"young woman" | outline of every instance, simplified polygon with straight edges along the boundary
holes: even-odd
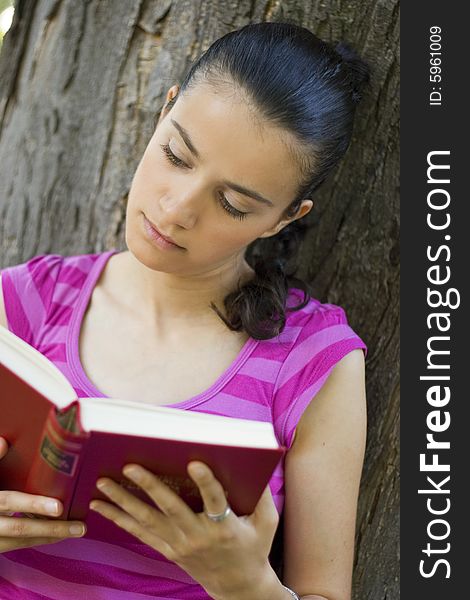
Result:
[[[110,479],[102,478],[109,501],[92,502],[85,534],[72,535],[69,521],[43,518],[62,511],[48,512],[48,499],[12,491],[0,491],[0,597],[12,599],[215,599],[228,600],[350,599],[357,501],[366,437],[364,366],[365,344],[349,326],[343,308],[313,299],[305,283],[295,277],[292,262],[306,229],[301,220],[312,209],[314,193],[346,151],[350,141],[355,107],[369,75],[368,67],[344,43],[333,48],[305,29],[288,23],[258,23],[230,33],[215,42],[190,68],[182,84],[170,87],[154,133],[137,168],[129,194],[126,221],[126,250],[74,256],[42,255],[2,271],[0,322],[37,348],[66,374],[79,396],[107,396],[273,423],[279,441],[289,449],[251,515],[235,516],[209,466],[193,461],[187,470],[200,489],[206,510],[197,514],[150,472],[137,468],[124,472],[146,491],[156,507],[146,505]],[[279,581],[268,559],[281,511],[284,515],[284,582]],[[92,535],[108,519],[132,535],[133,543],[113,544]],[[7,440],[1,439],[0,456],[8,452]],[[38,519],[22,517],[22,512],[40,515]]]

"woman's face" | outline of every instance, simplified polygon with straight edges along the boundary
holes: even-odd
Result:
[[[129,195],[126,220],[126,241],[130,250],[142,263],[155,270],[187,276],[209,274],[241,264],[247,246],[255,239],[275,234],[291,220],[282,220],[284,211],[296,194],[299,177],[298,168],[282,139],[286,140],[286,134],[271,126],[259,127],[247,107],[238,97],[215,93],[209,86],[199,85],[179,96],[170,111],[163,111],[156,129],[136,170]],[[146,226],[146,218],[164,235],[181,247],[162,248],[149,235]],[[295,218],[300,218],[310,210],[312,202],[305,199]],[[175,95],[178,89],[176,85],[168,92],[167,100]],[[266,200],[260,201],[248,195],[247,190]]]

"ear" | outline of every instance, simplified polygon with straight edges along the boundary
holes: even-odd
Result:
[[[161,122],[168,113],[169,111],[167,108],[169,102],[178,94],[180,87],[178,84],[174,84],[167,92],[165,102],[160,114],[159,118],[157,122],[157,125]]]
[[[277,234],[282,229],[287,225],[292,222],[305,216],[312,209],[313,205],[313,201],[310,199],[304,199],[298,209],[297,212],[294,216],[287,219],[283,219],[277,223],[274,227],[267,231],[259,237],[261,238],[270,237]]]

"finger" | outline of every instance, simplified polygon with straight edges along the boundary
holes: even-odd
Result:
[[[0,512],[25,512],[49,516],[58,516],[62,513],[63,507],[60,501],[54,498],[37,495],[29,494],[23,492],[4,490],[0,490]]]
[[[151,546],[161,553],[168,557],[171,552],[171,547],[166,541],[147,527],[145,527],[136,519],[128,513],[123,511],[118,507],[106,502],[99,500],[93,500],[90,504],[90,508],[113,522],[120,527],[146,544]]]
[[[97,483],[98,489],[123,510],[131,516],[144,528],[151,528],[159,535],[166,539],[170,539],[172,535],[172,527],[170,527],[166,518],[157,508],[152,507],[112,480],[107,478],[100,478]],[[95,511],[95,500],[90,504],[90,508]],[[107,503],[101,503],[107,506]]]
[[[192,461],[188,466],[188,472],[199,488],[204,503],[205,511],[212,513],[222,513],[226,508],[228,503],[225,491],[222,485],[215,477],[211,469],[204,463]]]
[[[126,465],[123,470],[124,475],[130,479],[140,487],[151,499],[166,517],[171,519],[173,524],[177,526],[184,531],[194,531],[194,528],[199,526],[199,522],[195,514],[183,500],[171,489],[156,476],[152,473],[139,465]]]
[[[48,520],[29,518],[0,516],[0,537],[15,538],[24,538],[43,537],[60,538],[79,537],[83,536],[86,530],[85,524],[79,521],[66,521]]]
[[[8,451],[9,446],[8,443],[5,438],[1,437],[0,438],[0,459],[4,457]]]

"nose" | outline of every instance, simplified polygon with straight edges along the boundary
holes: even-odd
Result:
[[[186,188],[171,192],[164,196],[160,202],[161,210],[166,222],[176,224],[185,229],[190,229],[194,227],[201,212],[203,204],[203,200],[201,191],[194,188]]]

